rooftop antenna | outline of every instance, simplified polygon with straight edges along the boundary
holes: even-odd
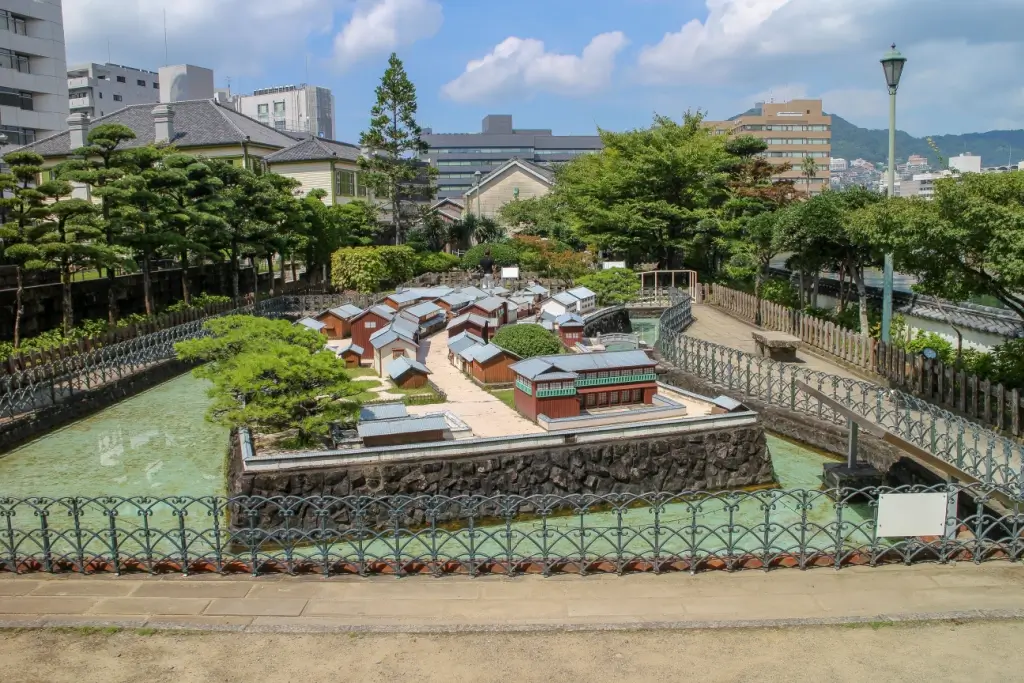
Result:
[[[108,37],[107,41],[108,53],[108,64],[112,62],[111,55],[111,42],[109,36]]]
[[[163,24],[164,32],[165,54],[165,59],[164,66],[168,66],[169,61],[168,56],[168,45],[167,30],[167,26],[166,7],[163,10]]]
[[[308,71],[309,63],[309,57],[308,52],[305,57],[305,82],[308,86],[309,82],[309,69]]]

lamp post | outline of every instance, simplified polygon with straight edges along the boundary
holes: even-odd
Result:
[[[893,43],[891,49],[881,60],[890,96],[889,146],[888,165],[888,195],[891,199],[895,193],[895,144],[896,122],[896,95],[903,69],[907,60],[896,48]],[[892,253],[886,253],[884,257],[883,280],[883,303],[881,327],[881,341],[886,344],[891,343],[891,332],[893,289],[894,269]]]

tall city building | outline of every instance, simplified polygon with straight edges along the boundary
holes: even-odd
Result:
[[[20,146],[65,129],[69,110],[64,35],[61,0],[0,0],[0,132],[6,139],[0,138],[1,146]]]
[[[976,156],[969,153],[963,153],[949,158],[948,163],[949,169],[961,173],[966,173],[971,172],[976,173],[980,173],[982,169],[982,160],[980,156]]]
[[[69,66],[67,72],[67,81],[71,114],[82,113],[94,119],[130,105],[159,102],[160,86],[156,72],[113,64],[88,63]]]
[[[816,194],[829,185],[830,179],[831,139],[831,117],[823,113],[821,100],[794,100],[780,103],[771,102],[758,103],[753,110],[728,121],[708,121],[704,123],[720,134],[749,135],[763,139],[768,145],[764,155],[771,164],[781,166],[787,163],[791,165],[790,170],[778,172],[776,179],[793,179],[797,187]],[[816,168],[814,178],[806,178],[803,166],[808,156],[815,161]]]
[[[437,185],[439,199],[460,197],[473,186],[478,176],[483,177],[514,157],[545,166],[568,161],[581,154],[597,152],[604,147],[599,136],[555,136],[550,129],[515,129],[510,115],[488,115],[483,119],[481,133],[451,134],[435,133],[430,129],[425,129],[422,138],[430,148],[422,158],[438,170]]]
[[[237,111],[281,131],[304,133],[317,137],[334,139],[334,98],[330,89],[303,84],[260,89],[249,95],[233,96]]]

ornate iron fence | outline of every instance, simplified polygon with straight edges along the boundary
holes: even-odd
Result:
[[[846,418],[798,388],[797,382],[804,382],[850,409],[945,460],[989,485],[1004,487],[1015,496],[1024,496],[1024,446],[912,395],[878,386],[869,382],[850,379],[756,356],[728,347],[688,337],[683,332],[691,318],[689,301],[681,301],[661,316],[657,346],[666,361],[728,391],[839,424],[846,424]]]
[[[1021,506],[1001,513],[991,511],[984,487],[946,486],[849,490],[768,490],[753,492],[698,492],[551,496],[383,496],[240,498],[0,498],[0,570],[15,572],[229,572],[233,571],[337,574],[490,573],[615,572],[829,566],[872,565],[891,562],[1019,560],[1024,552]],[[946,534],[927,538],[881,538],[876,533],[877,496],[886,492],[944,492],[959,499],[957,513],[946,520]]]

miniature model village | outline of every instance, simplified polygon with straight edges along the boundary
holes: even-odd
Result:
[[[513,292],[499,285],[481,288],[476,286],[411,288],[388,295],[382,302],[364,309],[347,304],[296,322],[325,336],[326,346],[348,368],[372,368],[375,375],[403,391],[429,385],[440,361],[460,372],[459,382],[471,383],[487,391],[512,390],[508,416],[494,416],[499,421],[524,424],[533,434],[568,428],[635,423],[729,412],[735,406],[674,389],[658,382],[654,355],[640,341],[628,350],[607,350],[599,338],[585,338],[585,316],[597,311],[596,294],[583,286],[552,294],[544,286],[533,284]],[[478,438],[454,405],[429,406],[432,412],[414,414],[400,401],[376,401],[363,405],[356,429],[343,432],[334,442],[337,448],[366,448]],[[492,343],[495,334],[503,326],[529,323],[539,325],[558,337],[563,346],[563,353],[524,359]],[[446,353],[427,353],[425,349],[443,343]]]

